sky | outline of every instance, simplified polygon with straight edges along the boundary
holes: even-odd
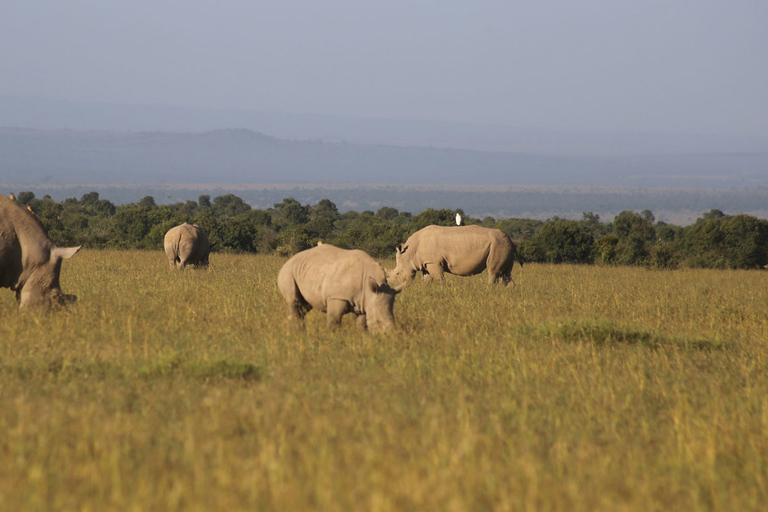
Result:
[[[206,108],[224,108],[391,119],[424,120],[575,130],[639,131],[768,136],[768,3],[764,0],[480,0],[336,0],[329,2],[310,0],[2,0],[0,12],[0,94],[119,104],[156,104]]]

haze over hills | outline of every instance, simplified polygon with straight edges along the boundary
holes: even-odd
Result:
[[[13,129],[3,128],[0,132],[0,182],[82,183],[266,183],[449,184],[635,186],[709,188],[768,187],[768,153],[614,156],[570,156],[321,142],[284,140],[245,129],[232,129],[198,133],[131,132]]]
[[[62,190],[103,190],[116,185],[104,197],[121,202],[138,200],[140,192],[156,195],[160,201],[194,199],[207,188],[223,193],[244,191],[248,201],[263,208],[290,194],[311,202],[326,196],[351,209],[372,209],[386,204],[419,212],[422,206],[455,208],[473,203],[472,215],[577,216],[588,209],[606,215],[625,209],[686,210],[686,220],[712,208],[745,204],[743,211],[765,216],[760,189],[768,189],[768,140],[755,137],[621,133],[574,132],[451,123],[385,120],[159,106],[116,105],[0,96],[0,183],[54,194]],[[748,197],[737,194],[722,202],[709,193],[681,201],[678,194],[657,194],[663,201],[653,201],[647,187],[692,189],[751,190],[759,193]],[[622,203],[613,192],[579,193],[565,201],[562,187],[645,187],[644,191]],[[537,195],[524,187],[559,187],[554,196]],[[303,185],[324,185],[305,195]],[[349,187],[327,188],[335,184],[360,185],[352,191]],[[432,186],[433,194],[415,184]]]
[[[752,153],[768,151],[768,138],[758,137],[673,133],[556,130],[533,126],[507,126],[441,122],[422,120],[374,119],[344,116],[297,114],[239,109],[209,109],[164,105],[134,105],[70,101],[46,98],[0,95],[0,127],[33,128],[47,130],[68,129],[81,131],[154,132],[201,132],[235,128],[245,128],[281,139],[315,141],[512,152],[551,155],[623,156],[711,153]]]

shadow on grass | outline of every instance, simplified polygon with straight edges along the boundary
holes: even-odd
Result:
[[[61,358],[57,358],[47,363],[11,365],[6,364],[0,365],[0,375],[6,375],[27,381],[36,379],[66,381],[72,379],[118,380],[140,378],[144,380],[163,378],[185,378],[203,381],[216,380],[239,380],[252,382],[261,380],[265,372],[263,368],[252,363],[234,362],[226,360],[208,361],[186,361],[176,358],[162,360],[140,365],[124,365],[109,361],[82,362],[78,361],[68,361]]]
[[[249,363],[220,360],[211,362],[207,361],[184,361],[176,358],[169,361],[157,362],[140,367],[138,373],[140,377],[147,379],[158,377],[182,376],[202,380],[229,379],[249,381],[260,381],[264,372],[259,366]]]
[[[573,321],[565,321],[554,325],[530,326],[528,327],[538,335],[542,335],[568,342],[592,343],[598,346],[607,346],[622,344],[643,346],[654,349],[674,347],[681,349],[706,351],[715,350],[721,350],[725,347],[722,342],[708,339],[683,336],[677,336],[635,329],[614,324],[609,322]]]

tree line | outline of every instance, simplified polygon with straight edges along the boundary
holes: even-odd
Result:
[[[386,206],[374,211],[340,213],[332,201],[324,198],[312,206],[287,197],[266,210],[254,209],[235,194],[216,196],[201,195],[198,200],[158,206],[152,196],[146,196],[136,203],[117,205],[100,197],[96,191],[57,202],[46,196],[39,200],[32,191],[18,193],[17,199],[35,212],[53,241],[60,246],[84,245],[89,248],[162,249],[164,235],[171,227],[186,222],[200,224],[218,251],[268,253],[287,256],[315,245],[319,240],[345,248],[360,248],[375,257],[393,257],[395,245],[404,241],[411,233],[428,225],[455,225],[456,212],[462,215],[464,224],[474,224],[503,230],[516,242],[521,261],[547,263],[635,265],[659,268],[701,268],[758,269],[768,265],[768,221],[744,214],[728,215],[717,209],[704,213],[693,225],[683,227],[657,221],[650,210],[621,212],[610,222],[602,222],[597,214],[584,212],[580,221],[554,217],[549,220],[472,218],[461,210],[427,209],[415,215]]]

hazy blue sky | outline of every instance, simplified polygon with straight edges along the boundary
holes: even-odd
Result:
[[[200,107],[229,107],[284,112],[334,114],[368,117],[437,120],[543,127],[712,133],[768,136],[768,0],[541,0],[533,1],[373,0],[215,0],[1,0],[0,15],[0,95],[29,95],[101,102],[165,104]]]

